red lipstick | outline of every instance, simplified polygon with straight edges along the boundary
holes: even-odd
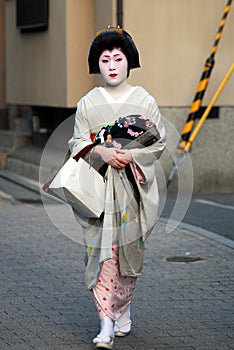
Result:
[[[109,77],[114,78],[118,75],[115,73],[111,73],[113,74],[109,74]]]

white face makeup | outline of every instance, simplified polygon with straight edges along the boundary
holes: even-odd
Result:
[[[126,57],[122,51],[118,49],[113,49],[112,51],[106,50],[102,53],[99,59],[99,66],[101,75],[106,84],[110,86],[118,86],[122,84],[123,82],[127,80],[128,68],[128,62]]]

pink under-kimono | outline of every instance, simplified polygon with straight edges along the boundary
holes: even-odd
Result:
[[[136,277],[121,276],[119,267],[119,263],[118,246],[113,246],[112,249],[113,254],[112,259],[106,260],[103,264],[99,278],[97,283],[92,290],[99,317],[101,320],[106,315],[113,320],[117,320],[126,310],[130,304],[132,294],[135,288]]]

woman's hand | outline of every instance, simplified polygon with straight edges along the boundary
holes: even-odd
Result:
[[[130,162],[132,161],[132,156],[130,151],[128,150],[123,150],[115,148],[109,148],[102,146],[97,146],[96,145],[94,154],[101,156],[104,161],[105,162],[118,169],[123,168]]]

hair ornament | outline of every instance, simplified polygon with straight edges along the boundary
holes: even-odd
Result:
[[[101,34],[105,32],[108,32],[110,30],[114,31],[121,35],[123,35],[123,30],[124,29],[120,28],[119,24],[117,27],[109,25],[108,26],[106,29],[101,30],[96,33],[96,37],[97,37]]]

